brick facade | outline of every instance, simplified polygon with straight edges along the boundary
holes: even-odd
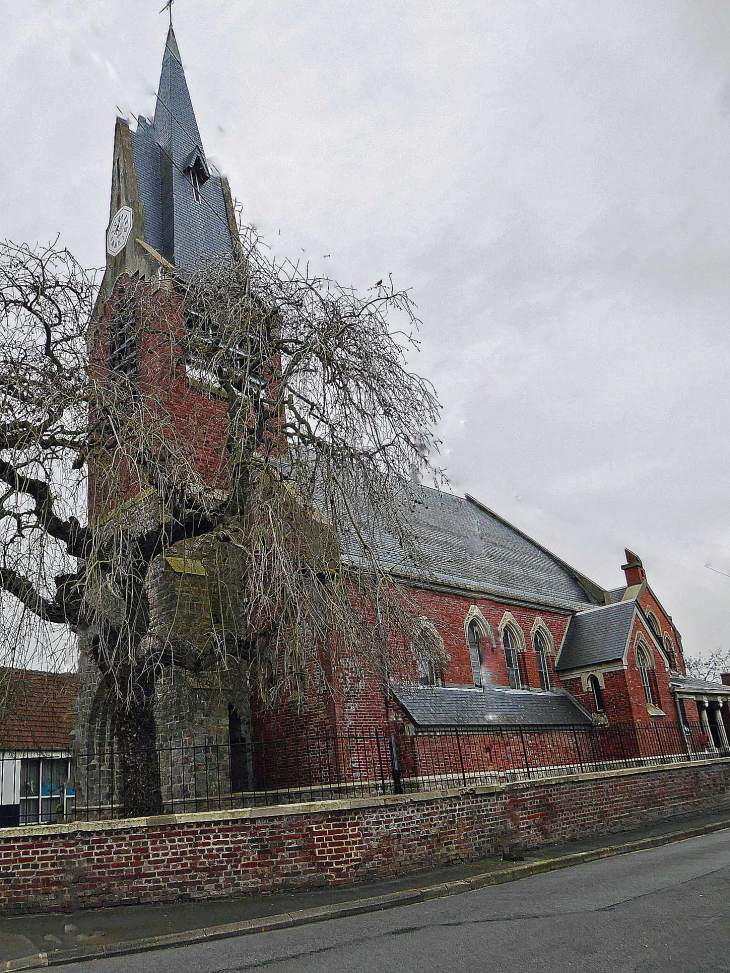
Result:
[[[478,860],[493,853],[505,837],[523,850],[730,806],[730,761],[724,759],[667,768],[650,768],[414,795],[160,818],[0,830],[0,908],[5,914],[153,902],[167,902],[353,884],[465,860]]]
[[[676,723],[680,717],[669,680],[684,673],[679,634],[649,586],[641,560],[629,550],[624,568],[627,588],[608,593],[470,497],[463,498],[482,519],[458,520],[445,493],[432,501],[446,525],[441,532],[429,521],[426,541],[442,540],[432,577],[446,580],[414,586],[410,593],[416,608],[443,639],[444,656],[437,677],[447,687],[473,686],[483,680],[505,688],[510,682],[503,638],[506,619],[517,643],[518,678],[523,689],[540,690],[542,683],[534,641],[536,628],[543,633],[550,687],[567,691],[597,722],[642,724],[656,719]],[[212,224],[194,198],[188,176],[168,180],[146,162],[148,151],[169,141],[174,156],[190,133],[174,132],[176,112],[167,110],[151,123],[141,118],[136,133],[122,119],[117,121],[112,182],[112,213],[125,204],[135,212],[132,240],[120,253],[109,255],[90,343],[95,374],[112,382],[124,370],[117,359],[120,321],[132,306],[135,356],[133,394],[142,399],[171,452],[185,457],[190,475],[208,489],[226,489],[228,479],[224,448],[228,417],[226,404],[185,364],[185,309],[168,273],[172,265],[198,267],[212,256],[236,252],[237,236],[228,186],[212,177],[209,190],[221,204],[218,221]],[[301,697],[269,711],[249,688],[248,672],[225,673],[213,690],[174,670],[159,683],[156,712],[160,748],[205,739],[225,743],[235,715],[238,736],[245,741],[285,739],[289,745],[307,733],[346,733],[353,729],[377,730],[406,718],[392,698],[396,683],[418,681],[416,657],[404,670],[363,671],[341,659],[325,687],[321,678],[305,672]],[[181,546],[152,567],[149,590],[155,635],[163,642],[177,638],[199,647],[221,619],[231,633],[240,614],[235,603],[219,604],[220,554],[209,551],[204,540]],[[572,669],[555,669],[574,616],[608,604],[627,595],[637,612],[625,651],[594,665],[591,659]],[[147,482],[133,467],[122,443],[115,453],[89,462],[89,513],[91,522],[101,524],[115,512],[139,524],[145,523]],[[77,750],[107,749],[114,740],[103,689],[81,639],[82,688],[77,725]],[[184,117],[195,120],[176,41],[171,30],[163,59],[163,78],[177,78],[174,88]],[[637,639],[650,657],[655,706],[647,702],[636,655]],[[466,623],[475,614],[481,628],[481,669],[467,645]],[[160,219],[173,218],[165,233],[145,216],[154,202],[162,206]],[[601,683],[604,707],[599,714],[587,679],[592,673]],[[690,698],[684,714],[690,721],[708,717]],[[730,728],[727,702],[719,718]],[[191,558],[198,566],[188,574],[185,564]],[[278,436],[275,419],[267,433]],[[262,380],[273,382],[275,369]],[[459,523],[471,526],[459,534]]]

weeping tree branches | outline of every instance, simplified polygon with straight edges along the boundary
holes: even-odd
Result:
[[[124,277],[105,286],[106,303],[92,315],[94,283],[64,250],[1,246],[0,257],[0,589],[28,634],[33,621],[84,634],[91,655],[114,694],[128,761],[154,744],[154,691],[159,675],[171,666],[222,675],[244,663],[252,689],[270,703],[295,699],[305,678],[315,677],[335,691],[333,676],[341,659],[363,670],[382,671],[385,655],[409,654],[416,612],[396,576],[426,572],[411,519],[421,477],[439,477],[432,463],[439,406],[432,387],[408,368],[407,348],[415,346],[418,321],[410,295],[388,284],[364,296],[297,265],[272,261],[253,231],[242,231],[240,257],[210,264],[195,273],[164,278]],[[162,594],[169,558],[196,561],[206,590],[207,625],[178,624]],[[135,810],[149,811],[160,805],[153,774],[134,798]],[[16,657],[8,640],[0,652]]]

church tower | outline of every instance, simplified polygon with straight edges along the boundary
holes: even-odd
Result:
[[[170,266],[182,271],[194,269],[205,261],[232,253],[237,239],[237,230],[230,190],[226,179],[213,171],[206,157],[174,32],[171,26],[166,41],[154,119],[138,118],[136,131],[132,131],[127,120],[117,118],[114,148],[110,219],[107,235],[106,295],[110,294],[115,281],[124,273],[149,278]]]
[[[101,403],[107,390],[116,410],[124,408],[125,397],[142,422],[160,423],[179,445],[189,444],[191,462],[209,486],[216,487],[226,427],[225,404],[194,380],[186,358],[183,303],[177,281],[209,262],[237,254],[238,232],[228,181],[214,170],[206,156],[172,25],[166,39],[154,119],[138,118],[135,129],[123,118],[116,119],[109,222],[106,233],[106,266],[89,335],[91,369],[99,383]],[[173,665],[157,686],[155,708],[158,746],[187,744],[203,738],[225,743],[235,737],[240,748],[248,734],[249,703],[240,678],[224,694]],[[127,455],[127,444],[105,435],[104,419],[100,421],[102,449],[88,458],[89,520],[101,530],[123,519],[126,528],[141,532],[148,523],[147,477]],[[214,611],[203,561],[186,556],[158,557],[149,576],[150,609],[166,628],[170,616],[195,639],[199,622],[203,639]],[[114,703],[105,677],[94,659],[92,633],[80,636],[81,690],[75,735],[77,752],[91,754],[113,752],[115,736]],[[115,774],[106,775],[82,799],[105,803],[114,792]],[[178,766],[165,770],[165,787],[177,786]],[[246,775],[239,767],[238,780]]]
[[[211,486],[220,474],[220,443],[225,421],[221,403],[201,394],[193,379],[194,369],[184,359],[185,329],[181,301],[172,280],[237,252],[238,234],[229,184],[208,162],[194,111],[175,34],[171,25],[165,46],[154,119],[139,117],[134,131],[126,119],[116,118],[109,222],[106,234],[106,269],[100,290],[90,341],[94,366],[102,381],[127,376],[131,394],[153,397],[181,444],[190,443],[197,469]],[[91,461],[89,473],[89,514],[93,520],[144,489],[131,474],[129,484],[102,475],[102,466]]]

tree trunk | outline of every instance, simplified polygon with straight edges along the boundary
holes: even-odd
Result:
[[[146,685],[137,698],[122,705],[117,715],[116,730],[120,757],[123,813],[125,817],[156,815],[163,813],[162,795],[154,709],[154,684],[150,687]]]

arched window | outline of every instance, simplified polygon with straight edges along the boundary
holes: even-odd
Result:
[[[664,647],[671,670],[676,670],[677,666],[673,643],[667,634],[664,638]]]
[[[534,633],[533,638],[533,642],[537,660],[541,688],[546,691],[551,690],[550,675],[548,665],[548,657],[549,647],[548,640],[544,632],[538,629]]]
[[[519,689],[522,687],[522,681],[520,673],[518,650],[519,644],[517,636],[512,627],[508,625],[503,631],[502,638],[507,668],[510,688]]]
[[[596,713],[603,714],[605,711],[602,688],[598,679],[594,674],[588,677],[588,687],[592,694]]]
[[[661,627],[655,615],[651,612],[649,612],[647,617],[649,626],[651,630],[661,644],[662,638]]]
[[[467,638],[472,668],[473,677],[475,686],[481,686],[482,681],[481,676],[481,667],[483,660],[481,644],[482,640],[482,634],[479,625],[474,618],[469,623],[467,630]]]
[[[644,646],[637,646],[636,651],[636,659],[647,704],[658,706],[659,699],[653,660]]]
[[[424,618],[420,628],[413,639],[412,648],[416,664],[416,669],[418,681],[421,685],[430,686],[443,685],[444,680],[442,668],[443,658],[443,641],[434,626]]]
[[[427,686],[434,686],[440,683],[435,664],[432,659],[423,654],[419,654],[416,659],[418,678],[419,684]]]

